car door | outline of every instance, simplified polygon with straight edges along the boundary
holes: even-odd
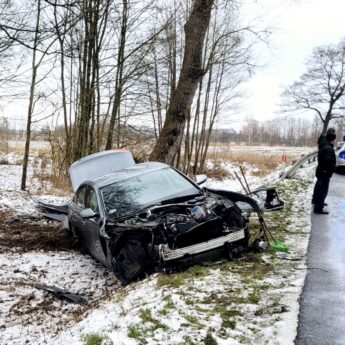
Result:
[[[83,227],[83,231],[84,243],[87,248],[92,255],[96,258],[103,263],[105,263],[105,254],[103,248],[101,244],[100,231],[100,227],[104,224],[100,214],[99,202],[96,191],[93,187],[89,185],[86,190],[85,199],[85,209],[91,209],[95,213],[95,217],[85,218],[82,221]]]
[[[82,243],[84,243],[83,232],[83,220],[81,216],[80,217],[80,213],[84,208],[85,210],[85,198],[87,187],[87,185],[84,185],[80,186],[75,195],[69,208],[69,221],[70,225],[72,228],[72,232],[75,232],[76,235]]]

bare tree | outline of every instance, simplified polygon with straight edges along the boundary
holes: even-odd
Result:
[[[97,134],[100,134],[100,93],[99,89],[100,77],[100,58],[101,52],[105,45],[104,40],[105,32],[108,22],[110,1],[96,0],[98,1],[83,0],[81,10],[83,21],[81,37],[79,37],[79,72],[80,70],[78,103],[79,107],[75,129],[76,142],[74,146],[74,159],[78,159],[87,154],[93,153],[95,149],[99,147],[100,140],[99,136],[93,141],[93,136],[96,128]]]
[[[193,98],[200,80],[205,72],[202,68],[202,56],[204,40],[207,29],[209,25],[214,0],[195,0],[193,6],[191,13],[185,25],[185,46],[184,57],[181,72],[178,83],[171,100],[163,127],[158,140],[150,156],[150,160],[157,160],[172,164],[181,142],[186,122],[190,115]]]
[[[344,115],[338,111],[342,110],[341,103],[345,94],[345,38],[338,45],[332,45],[322,46],[315,48],[311,56],[307,61],[307,70],[300,78],[300,79],[287,88],[283,95],[285,100],[283,106],[285,111],[307,110],[317,114],[323,125],[322,133],[325,134],[330,121],[333,119]]]
[[[22,71],[20,72],[21,58],[18,56],[22,54],[16,48],[16,42],[19,38],[20,31],[13,31],[8,24],[14,21],[19,24],[21,20],[15,13],[17,9],[15,5],[12,1],[4,0],[0,0],[0,101],[7,103],[11,101],[11,99],[17,99],[19,92],[19,81]],[[11,91],[12,87],[15,91]]]
[[[3,24],[0,24],[0,54],[2,54],[6,51],[13,45],[15,41],[13,39],[9,38],[7,32],[3,30]],[[4,0],[0,0],[0,22],[2,22],[4,17],[8,17],[8,11],[11,7],[11,2]]]
[[[126,41],[128,33],[128,14],[129,8],[128,0],[123,0],[122,18],[121,23],[120,37],[118,49],[117,60],[117,65],[115,81],[116,81],[115,87],[114,98],[107,139],[106,148],[109,149],[112,147],[113,135],[113,130],[115,125],[116,117],[119,116],[119,109],[120,105],[123,86],[124,81],[123,80],[124,69],[125,59],[125,53]],[[120,126],[120,121],[118,121],[118,126]],[[118,141],[119,144],[119,138]]]
[[[111,102],[111,113],[105,148],[110,149],[113,145],[114,129],[117,128],[117,147],[121,146],[120,134],[122,125],[125,125],[128,117],[124,115],[121,106],[124,102],[130,88],[134,91],[136,82],[147,73],[150,68],[149,64],[146,60],[149,52],[153,49],[153,45],[156,39],[166,26],[164,22],[161,27],[155,28],[151,30],[146,30],[148,35],[138,35],[139,31],[138,25],[143,27],[146,24],[149,28],[149,21],[150,17],[148,15],[154,2],[150,0],[145,3],[136,2],[132,0],[122,0],[122,7],[120,33],[119,35],[116,60],[115,86]]]
[[[29,154],[30,145],[31,137],[31,129],[32,117],[34,109],[35,104],[34,100],[35,94],[35,89],[37,73],[37,69],[42,61],[41,57],[38,62],[36,61],[37,57],[37,48],[39,44],[39,34],[41,15],[41,0],[38,0],[37,6],[35,31],[33,43],[32,58],[32,72],[30,89],[28,110],[27,119],[26,139],[23,163],[23,167],[21,183],[21,190],[25,190],[26,188],[27,171]]]
[[[193,167],[193,174],[204,171],[209,144],[213,128],[217,119],[221,112],[227,104],[228,109],[236,107],[235,101],[239,95],[236,90],[238,85],[243,81],[247,70],[244,66],[248,67],[251,61],[250,46],[246,45],[243,35],[249,28],[235,28],[236,6],[232,6],[225,2],[222,7],[218,2],[213,14],[213,19],[206,36],[206,41],[203,60],[204,65],[203,67],[207,72],[200,82],[198,90],[198,95],[195,108],[194,119],[191,133],[188,125],[185,133],[184,164],[183,171],[189,173],[191,167]]]

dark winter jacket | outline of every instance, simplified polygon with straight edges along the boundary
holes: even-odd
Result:
[[[320,149],[323,145],[332,140],[336,138],[335,128],[328,128],[328,129],[325,135],[321,134],[319,138],[318,139],[317,143],[318,145],[318,149]],[[328,139],[331,138],[333,139]]]
[[[319,138],[318,139],[317,143],[318,145],[318,146],[319,151],[322,147],[323,146],[327,143],[326,136],[321,134]]]
[[[336,158],[334,150],[333,145],[327,141],[321,146],[321,147],[318,152],[318,165],[316,171],[316,177],[331,177],[335,169],[336,162]]]

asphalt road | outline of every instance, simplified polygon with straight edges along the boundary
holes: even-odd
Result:
[[[316,215],[312,213],[312,225],[310,241],[308,248],[307,261],[308,271],[300,302],[299,325],[295,344],[300,345],[345,345],[345,175],[334,174],[331,180],[329,192],[326,201],[328,204],[329,215]]]

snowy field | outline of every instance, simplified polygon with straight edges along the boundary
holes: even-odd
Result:
[[[26,192],[19,191],[21,170],[21,165],[0,165],[0,271],[0,344],[204,344],[293,344],[297,329],[298,301],[306,273],[305,258],[310,229],[310,199],[315,165],[302,168],[294,179],[278,182],[279,170],[275,171],[269,176],[260,178],[251,174],[255,167],[245,166],[250,187],[275,184],[286,204],[284,211],[268,214],[266,221],[275,237],[282,240],[289,245],[289,253],[279,253],[269,250],[261,254],[249,254],[231,262],[225,261],[191,268],[187,271],[170,275],[154,274],[139,282],[122,287],[112,273],[80,249],[74,246],[68,234],[61,231],[57,225],[45,222],[35,208],[34,203]],[[87,298],[89,304],[81,306],[64,301],[35,288],[36,284],[53,285],[82,295]],[[32,194],[50,200],[63,201],[70,196],[56,198],[54,190],[33,177],[34,171],[30,167],[28,188]],[[206,184],[210,187],[241,191],[241,184],[235,178],[216,181],[209,179]],[[7,156],[9,163],[17,162],[20,158],[13,154]],[[229,172],[238,167],[233,163],[224,165]],[[285,152],[291,149],[291,154],[296,154],[296,149],[284,148]]]
[[[308,147],[296,147],[290,146],[292,147],[280,146],[263,146],[257,145],[253,146],[241,145],[225,145],[220,147],[218,146],[214,146],[210,145],[209,152],[216,151],[242,152],[267,153],[280,154],[284,153],[293,155],[298,154],[304,154],[312,149]]]

